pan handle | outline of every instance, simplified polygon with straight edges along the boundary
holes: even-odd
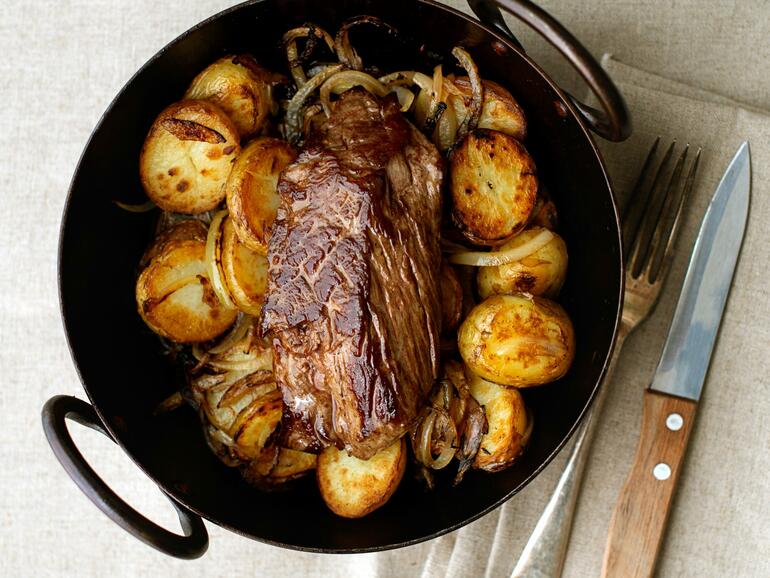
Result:
[[[193,559],[202,556],[208,548],[208,534],[200,517],[189,511],[167,496],[177,512],[184,535],[174,534],[144,517],[114,493],[87,463],[76,446],[66,427],[66,420],[71,419],[103,434],[112,439],[91,405],[75,397],[59,395],[50,399],[43,407],[42,418],[44,432],[55,455],[73,481],[98,508],[121,527],[138,539],[164,553],[181,559]]]
[[[517,46],[521,46],[509,30],[500,11],[501,8],[529,25],[559,51],[581,75],[601,104],[602,110],[598,110],[578,101],[570,96],[572,103],[586,124],[598,135],[608,140],[618,142],[627,139],[631,133],[631,123],[628,111],[624,101],[616,86],[599,64],[583,45],[565,28],[545,11],[528,0],[468,0],[469,6],[484,24],[502,33],[514,42]]]

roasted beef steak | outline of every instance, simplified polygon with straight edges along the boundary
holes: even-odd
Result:
[[[283,171],[278,187],[281,200],[269,243],[269,279],[261,326],[273,345],[275,378],[284,395],[284,442],[295,449],[315,451],[332,443],[366,460],[404,434],[416,419],[438,374],[440,313],[438,280],[441,261],[439,238],[441,203],[442,160],[436,148],[402,116],[395,98],[380,99],[358,88],[342,94],[331,114],[310,136],[298,159]]]

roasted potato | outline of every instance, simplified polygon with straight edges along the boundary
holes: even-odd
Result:
[[[482,436],[480,448],[473,462],[473,467],[492,472],[505,469],[523,452],[531,432],[531,420],[522,396],[517,389],[503,386],[487,381],[467,370],[467,377],[471,395],[484,409],[489,430]]]
[[[560,305],[545,298],[521,294],[517,295],[493,295],[475,307],[461,325],[458,334],[458,346],[461,356],[470,370],[479,376],[498,384],[522,387],[539,385],[559,379],[567,372],[573,360],[575,348],[575,338],[571,321]]]
[[[272,138],[259,138],[245,147],[235,164],[226,185],[227,205],[239,239],[250,249],[266,255],[270,230],[279,204],[279,197],[276,189],[279,176],[284,167],[296,158],[296,153],[292,146],[284,141]]]
[[[194,239],[167,242],[162,250],[140,274],[136,284],[136,298],[139,314],[151,329],[162,336],[180,343],[193,343],[211,340],[224,332],[235,321],[237,311],[224,308],[211,289],[206,270],[205,257],[205,242]]]
[[[543,246],[521,260],[497,266],[480,267],[477,276],[478,291],[482,299],[494,294],[507,294],[526,293],[553,298],[557,296],[566,278],[568,256],[566,244],[561,237],[553,232],[553,237]],[[521,246],[543,231],[542,227],[534,227],[521,232],[502,246],[500,251]]]
[[[196,76],[184,96],[187,99],[197,99],[211,101],[221,108],[232,120],[241,137],[246,138],[259,133],[265,124],[272,107],[272,74],[258,65],[251,55],[229,55],[218,60],[206,68]]]
[[[526,138],[527,128],[526,118],[522,109],[507,89],[492,81],[483,80],[484,96],[480,120],[477,128],[500,131],[522,141]],[[472,91],[468,77],[459,77],[454,80],[454,85],[465,97],[470,98]],[[451,101],[459,117],[464,117],[466,108],[462,97],[453,97]]]
[[[476,130],[469,134],[452,153],[450,164],[450,185],[453,220],[466,237],[475,243],[495,246],[501,244],[524,228],[529,220],[536,200],[538,186],[535,165],[525,148],[514,138],[501,132],[488,130]]]
[[[325,449],[318,457],[317,470],[317,479],[321,494],[328,507],[338,515],[349,518],[359,518],[382,506],[395,491],[404,473],[407,455],[405,440],[402,438],[380,451],[367,461],[348,455],[346,451],[331,447]]]
[[[446,263],[442,263],[440,274],[440,289],[442,318],[441,321],[441,329],[443,333],[451,332],[459,324],[463,310],[463,291],[459,281],[458,275],[453,267]]]
[[[217,206],[225,196],[224,185],[232,167],[232,163],[240,151],[238,133],[232,122],[222,110],[212,103],[201,100],[186,100],[171,105],[161,112],[153,124],[146,138],[140,154],[140,178],[147,194],[162,210],[190,214],[196,214],[210,210]]]
[[[230,296],[237,307],[242,311],[254,316],[260,316],[263,301],[267,286],[268,261],[266,257],[246,247],[238,238],[232,219],[228,217],[223,221],[220,260],[222,272]]]

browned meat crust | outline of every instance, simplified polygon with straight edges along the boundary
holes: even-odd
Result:
[[[269,244],[269,277],[267,298],[263,308],[262,331],[271,337],[274,351],[275,376],[285,401],[284,428],[285,442],[295,449],[314,450],[332,443],[360,458],[368,458],[405,433],[417,416],[437,376],[440,321],[439,288],[442,160],[436,148],[402,116],[394,99],[381,100],[360,89],[342,94],[329,119],[320,125],[297,160],[286,168],[279,182],[280,203]]]

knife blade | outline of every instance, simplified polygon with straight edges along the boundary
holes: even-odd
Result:
[[[650,387],[645,390],[641,432],[632,468],[622,488],[611,520],[602,568],[602,578],[649,578],[653,574],[689,438],[743,239],[748,213],[751,175],[749,146],[744,141],[731,161],[710,202],[699,231],[661,357]]]
[[[652,390],[697,401],[700,396],[743,239],[748,213],[751,175],[750,170],[750,152],[748,143],[744,142],[734,156],[720,182],[708,207],[699,232],[664,347],[650,387]]]

